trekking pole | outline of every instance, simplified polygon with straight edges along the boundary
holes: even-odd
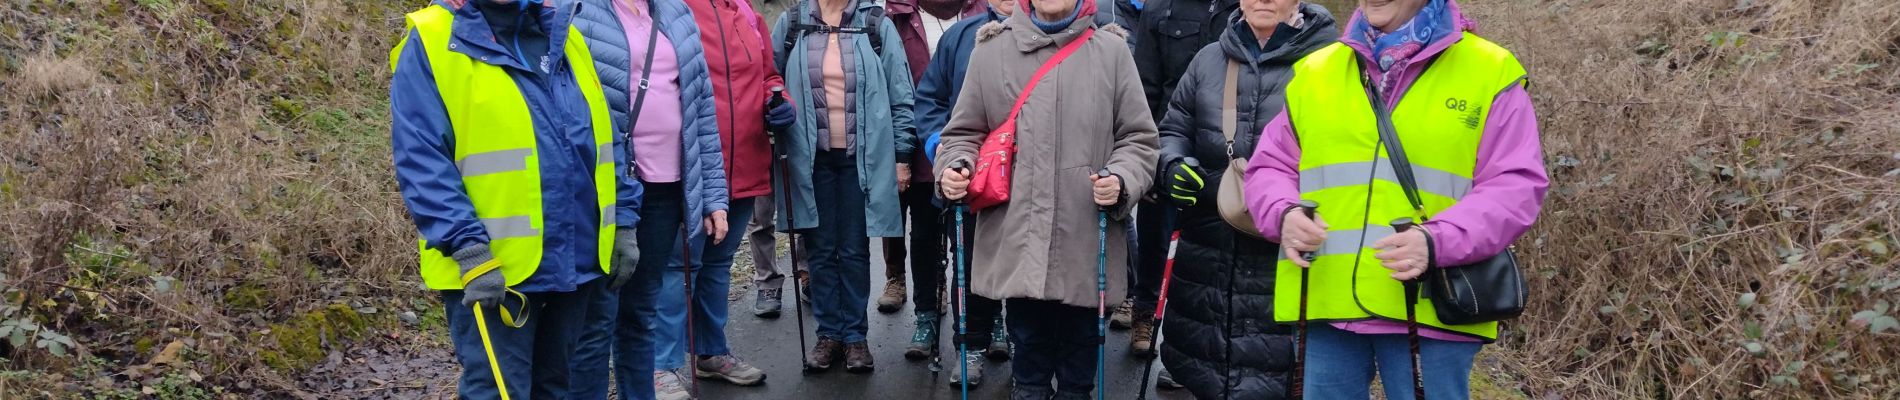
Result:
[[[969,212],[966,203],[959,201],[954,204],[955,264],[952,277],[956,284],[955,306],[957,332],[956,340],[958,348],[957,354],[961,377],[960,384],[961,400],[969,400],[969,385],[968,362],[960,357],[967,357],[968,344],[964,339],[967,335],[966,307],[968,282],[967,271],[967,263],[968,245],[965,239],[965,214]],[[960,174],[967,174],[969,169],[969,161],[959,160],[951,165]]]
[[[697,358],[693,325],[694,320],[693,316],[696,303],[694,294],[694,282],[695,278],[688,230],[684,224],[680,227],[682,236],[680,257],[684,266],[683,285],[686,295],[684,299],[686,356],[685,363],[688,369],[688,375],[692,396],[696,399],[699,395],[699,389],[697,373]]]
[[[1181,234],[1181,230],[1177,226],[1170,236],[1170,241],[1156,308],[1154,315],[1156,322],[1155,328],[1156,338],[1152,345],[1157,353],[1163,338],[1162,329],[1165,325],[1165,315],[1167,304],[1167,298],[1172,277],[1172,270],[1175,262],[1177,249]],[[1147,383],[1153,369],[1154,363],[1160,360],[1154,360],[1144,365],[1142,377],[1138,384],[1138,400],[1146,400],[1149,389]]]
[[[510,399],[501,369],[494,351],[490,337],[481,309],[481,305],[478,301],[472,308],[482,343],[496,386],[500,399],[506,400]]]
[[[1297,354],[1296,367],[1293,375],[1294,383],[1292,387],[1293,398],[1303,398],[1304,373],[1307,356],[1308,320],[1307,322],[1309,275],[1311,264],[1316,258],[1316,252],[1300,252],[1300,257],[1309,265],[1300,269],[1300,292],[1298,316]],[[1302,200],[1297,205],[1309,220],[1316,221],[1316,211],[1319,206],[1318,201],[1308,200]]]
[[[799,342],[798,352],[803,372],[810,373],[809,362],[805,352],[807,348],[806,333],[802,311],[803,295],[797,277],[798,271],[797,264],[800,259],[798,236],[795,229],[795,214],[791,208],[792,200],[789,188],[791,183],[786,177],[786,170],[790,168],[787,149],[778,142],[777,138],[786,132],[781,128],[768,129],[768,143],[774,150],[777,161],[776,176],[783,190],[773,194],[778,197],[780,205],[777,211],[785,213],[787,223],[785,228],[790,242],[790,258],[789,263],[792,267],[795,316],[797,323]],[[785,103],[782,85],[770,88],[771,94],[768,104],[768,109],[775,108]]]
[[[1410,348],[1412,375],[1415,399],[1421,400],[1425,399],[1425,391],[1422,377],[1420,337],[1418,327],[1416,307],[1418,299],[1417,277],[1402,282],[1406,305],[1407,331]],[[1402,218],[1393,221],[1391,225],[1396,233],[1403,233],[1414,227],[1416,223],[1410,218]]]
[[[1107,282],[1106,274],[1107,254],[1106,235],[1109,206],[1098,206],[1098,265],[1097,272],[1098,312],[1097,363],[1097,398],[1106,400],[1106,373],[1105,369],[1107,321],[1106,306]],[[1110,171],[1105,168],[1095,173],[1098,178],[1105,178],[1111,175]]]

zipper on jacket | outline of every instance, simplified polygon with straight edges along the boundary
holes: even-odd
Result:
[[[721,148],[728,170],[728,190],[732,191],[735,185],[732,184],[738,171],[733,153],[737,153],[739,146],[738,140],[739,135],[736,119],[737,109],[734,101],[732,87],[734,83],[732,77],[734,73],[730,62],[731,54],[729,42],[731,40],[722,13],[718,12],[720,0],[712,0],[708,2],[715,11],[713,16],[720,32],[720,44],[722,51],[722,60],[725,67],[725,79],[727,83],[725,90],[728,109],[732,111],[727,114],[727,124],[732,127],[732,151],[725,151]]]

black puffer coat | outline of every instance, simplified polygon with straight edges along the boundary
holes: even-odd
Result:
[[[1334,19],[1322,6],[1301,4],[1306,23],[1299,29],[1282,26],[1269,50],[1264,51],[1236,12],[1221,40],[1202,49],[1192,61],[1161,122],[1162,152],[1160,165],[1171,165],[1190,155],[1201,162],[1207,184],[1196,207],[1184,209],[1177,223],[1182,232],[1164,326],[1162,360],[1175,379],[1200,399],[1288,399],[1295,355],[1291,326],[1273,324],[1272,301],[1277,245],[1242,234],[1219,219],[1215,200],[1221,174],[1229,163],[1220,121],[1227,63],[1230,59],[1241,62],[1237,100],[1238,122],[1234,154],[1252,154],[1262,127],[1284,108],[1283,88],[1290,79],[1292,62],[1335,41],[1341,34]]]

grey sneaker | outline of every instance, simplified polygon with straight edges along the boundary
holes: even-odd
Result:
[[[983,376],[984,356],[982,351],[969,351],[963,355],[963,364],[962,368],[967,368],[969,386],[975,387],[980,385]],[[962,382],[963,370],[947,370],[950,374],[949,384],[954,387],[960,387]]]
[[[696,376],[700,378],[718,378],[736,385],[745,386],[752,386],[760,384],[765,380],[766,376],[764,372],[738,357],[729,354],[698,359]]]
[[[756,292],[754,310],[755,316],[767,319],[774,319],[779,317],[782,306],[782,289],[778,288],[774,288],[766,289],[762,288]]]
[[[655,371],[653,378],[655,394],[656,400],[692,400],[692,395],[687,390],[680,377],[675,371]]]

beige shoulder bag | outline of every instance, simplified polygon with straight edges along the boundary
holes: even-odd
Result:
[[[1226,78],[1223,96],[1221,130],[1227,139],[1226,146],[1229,163],[1222,176],[1217,196],[1218,211],[1223,220],[1235,229],[1253,237],[1264,239],[1246,205],[1243,192],[1244,182],[1244,173],[1248,161],[1245,156],[1235,154],[1234,147],[1237,125],[1237,90],[1240,64],[1229,59],[1226,71]]]

